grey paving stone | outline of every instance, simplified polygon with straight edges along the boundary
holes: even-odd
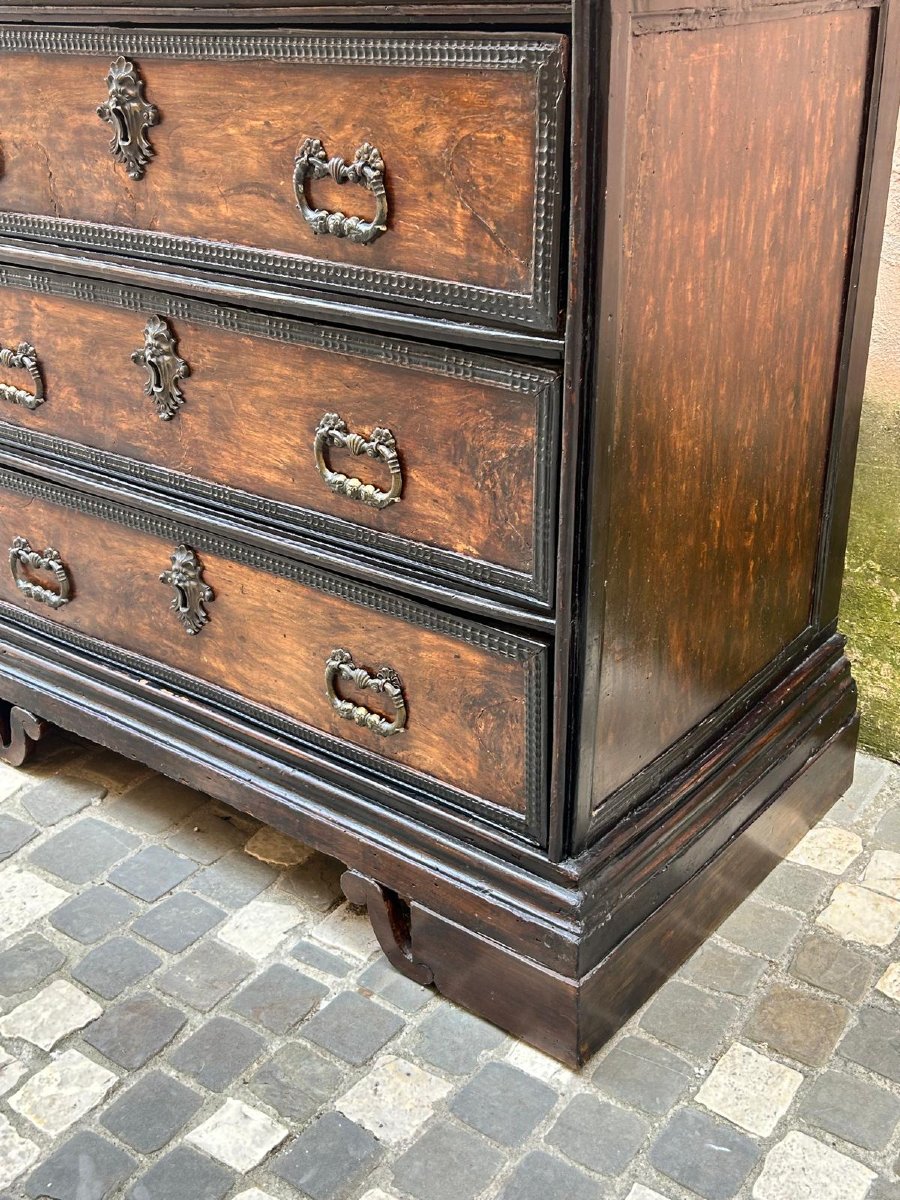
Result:
[[[274,964],[234,996],[228,1005],[231,1009],[277,1033],[284,1034],[305,1017],[329,991],[324,985],[283,964]]]
[[[363,972],[358,981],[359,986],[377,995],[403,1011],[412,1014],[422,1008],[435,994],[432,988],[424,987],[405,977],[392,967],[386,958],[380,957]]]
[[[510,1147],[520,1145],[534,1129],[549,1113],[558,1099],[558,1094],[550,1087],[533,1077],[505,1063],[493,1062],[483,1067],[450,1101],[449,1108],[459,1119],[497,1142]]]
[[[875,1181],[867,1195],[866,1200],[900,1200],[900,1182],[893,1182],[883,1178]]]
[[[28,1197],[52,1200],[105,1200],[119,1194],[118,1189],[137,1166],[137,1161],[125,1151],[108,1140],[90,1131],[80,1131],[58,1148],[42,1163],[38,1165],[25,1182],[25,1191]]]
[[[206,1013],[251,973],[252,965],[246,957],[216,941],[206,941],[197,946],[168,970],[158,976],[156,983],[159,990]]]
[[[827,1071],[813,1082],[799,1108],[799,1115],[819,1128],[869,1150],[882,1150],[890,1139],[900,1119],[900,1101],[886,1089],[837,1071]]]
[[[459,1008],[443,1003],[437,1010],[422,1021],[414,1046],[416,1054],[426,1062],[438,1067],[450,1074],[463,1075],[471,1073],[477,1065],[480,1054],[500,1046],[506,1035],[497,1028]]]
[[[754,898],[771,903],[779,904],[807,914],[814,910],[817,904],[834,885],[834,879],[827,874],[802,865],[784,861],[771,873],[755,891]]]
[[[310,1126],[269,1164],[273,1173],[313,1200],[340,1200],[351,1192],[374,1168],[382,1153],[378,1142],[370,1133],[336,1112],[326,1114]]]
[[[653,1143],[648,1154],[650,1162],[658,1171],[708,1200],[729,1200],[736,1195],[760,1156],[760,1149],[754,1141],[733,1127],[718,1124],[705,1114],[692,1109],[682,1109],[675,1114]]]
[[[855,761],[854,777],[852,785],[840,800],[829,810],[828,817],[829,822],[849,825],[866,810],[879,793],[888,776],[889,770],[888,764],[881,759],[865,754],[858,754]]]
[[[779,959],[796,935],[801,925],[801,917],[749,899],[741,904],[719,928],[718,933],[727,940],[752,952],[773,960]]]
[[[745,1034],[749,1039],[768,1046],[780,1053],[810,1066],[821,1066],[826,1063],[839,1039],[848,1019],[848,1010],[837,1003],[782,985],[773,986],[757,1003],[745,1027]]]
[[[137,840],[132,834],[94,817],[85,817],[47,839],[44,843],[33,850],[30,856],[32,862],[60,878],[76,884],[92,882],[129,853],[137,844]]]
[[[545,1138],[546,1144],[555,1146],[571,1160],[601,1174],[613,1176],[619,1175],[638,1152],[648,1132],[648,1123],[638,1115],[594,1096],[582,1092],[570,1101]]]
[[[10,996],[33,988],[55,971],[66,961],[64,954],[39,933],[31,933],[0,954],[0,994]]]
[[[593,1075],[593,1081],[600,1089],[614,1097],[651,1114],[662,1115],[670,1111],[677,1099],[695,1078],[691,1065],[684,1059],[667,1049],[639,1036],[626,1036],[603,1058]]]
[[[711,996],[690,985],[676,979],[667,983],[652,1001],[640,1020],[640,1025],[650,1033],[672,1046],[699,1057],[707,1057],[723,1039],[726,1030],[739,1011],[737,1003],[724,996]]]
[[[208,803],[207,797],[187,787],[158,775],[154,775],[108,803],[106,809],[110,816],[134,829],[147,834],[159,834],[170,828],[192,812]]]
[[[119,1066],[132,1070],[141,1066],[168,1044],[186,1022],[186,1015],[148,992],[142,992],[118,1002],[107,1009],[104,1014],[81,1034],[86,1042]]]
[[[340,880],[345,868],[343,864],[315,852],[305,862],[284,872],[279,882],[279,888],[295,900],[304,911],[324,915],[336,906],[343,898]]]
[[[224,911],[201,897],[185,892],[179,892],[158,903],[134,922],[132,927],[134,931],[161,948],[171,953],[179,953],[186,949],[223,920],[226,915]]]
[[[541,1151],[533,1151],[522,1160],[499,1194],[498,1200],[603,1200],[598,1185],[577,1169],[560,1159]]]
[[[148,769],[142,764],[128,759],[104,748],[96,748],[93,752],[79,757],[70,767],[70,771],[73,775],[99,782],[114,791],[121,791],[139,777],[148,774]]]
[[[208,1021],[169,1054],[169,1061],[178,1069],[196,1079],[199,1083],[213,1091],[220,1092],[258,1059],[267,1046],[264,1038],[229,1018],[215,1017]]]
[[[336,1095],[345,1077],[345,1072],[311,1048],[292,1040],[282,1047],[250,1077],[249,1087],[259,1099],[273,1108],[290,1123],[301,1124],[310,1119],[320,1107]]]
[[[119,1096],[101,1116],[100,1123],[118,1138],[140,1153],[151,1154],[161,1149],[180,1131],[202,1105],[204,1096],[160,1071],[152,1071]]]
[[[768,967],[767,963],[757,957],[710,942],[705,944],[689,961],[681,971],[682,977],[709,989],[743,997],[751,994]]]
[[[874,974],[874,962],[862,952],[816,930],[799,945],[789,970],[796,977],[844,999],[854,1002],[860,1000],[867,990]]]
[[[223,1200],[236,1180],[235,1173],[188,1146],[179,1146],[166,1154],[138,1179],[127,1194],[128,1200]]]
[[[141,850],[110,873],[110,882],[147,902],[156,901],[183,881],[196,870],[195,864],[186,858],[158,845],[151,845]]]
[[[900,1083],[900,1042],[896,1012],[886,1013],[879,1009],[870,1007],[860,1010],[857,1024],[846,1033],[838,1048],[840,1055],[865,1067],[890,1080]]]
[[[227,854],[219,860],[200,870],[189,880],[188,889],[228,908],[236,908],[246,904],[257,896],[277,878],[277,871],[266,864],[252,858],[240,851]]]
[[[335,978],[344,978],[353,968],[351,963],[313,943],[302,939],[290,950],[291,955],[306,965]]]
[[[158,967],[162,960],[148,948],[131,938],[123,936],[113,938],[90,951],[71,971],[72,977],[106,999],[113,999],[126,989],[144,978]]]
[[[20,795],[21,803],[38,824],[44,827],[52,826],[61,820],[80,811],[106,795],[106,788],[98,783],[65,775],[56,775],[45,780]]]
[[[877,845],[900,852],[900,806],[895,806],[886,812],[878,824],[874,833],[873,839]]]
[[[0,861],[7,859],[37,835],[38,828],[7,813],[0,813]]]
[[[211,806],[207,805],[202,812],[198,812],[167,839],[167,846],[201,864],[213,864],[228,853],[242,847],[247,838],[246,832],[213,811]]]
[[[433,1126],[393,1163],[393,1178],[395,1187],[417,1200],[472,1200],[483,1192],[504,1162],[502,1155],[472,1133],[447,1121]]]
[[[50,923],[61,932],[84,944],[96,943],[124,924],[139,910],[135,902],[116,889],[104,884],[100,884],[67,900],[50,914]]]
[[[353,1065],[360,1065],[370,1059],[403,1028],[403,1020],[381,1006],[354,992],[342,992],[310,1019],[301,1030],[304,1037]]]

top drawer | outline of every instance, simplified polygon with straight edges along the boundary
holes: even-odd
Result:
[[[0,233],[223,269],[263,279],[326,288],[548,330],[557,326],[559,239],[565,38],[551,35],[528,36],[86,30],[0,26]]]

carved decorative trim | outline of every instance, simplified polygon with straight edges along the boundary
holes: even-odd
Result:
[[[214,590],[202,580],[203,568],[194,550],[185,545],[179,545],[171,556],[172,567],[159,575],[160,582],[173,589],[175,593],[170,606],[189,635],[196,635],[210,621],[206,605],[214,600]]]
[[[329,158],[320,140],[307,137],[300,145],[295,160],[293,186],[298,206],[304,219],[315,234],[328,234],[361,245],[370,244],[387,231],[388,203],[384,179],[384,162],[379,150],[368,143],[359,146],[352,162],[348,164],[339,156]],[[330,178],[337,184],[356,183],[375,196],[376,210],[373,220],[367,221],[357,216],[346,216],[342,213],[315,209],[311,205],[306,194],[306,181],[309,177],[313,180]]]
[[[395,556],[441,574],[549,603],[553,594],[559,390],[559,378],[556,372],[456,350],[407,342],[374,334],[332,328],[295,319],[268,316],[104,282],[47,274],[14,267],[0,267],[0,285],[108,305],[140,313],[155,310],[169,317],[274,340],[456,379],[471,380],[534,398],[537,410],[533,518],[534,558],[530,574],[469,557],[275,501],[25,429],[0,424],[0,443],[31,447],[65,461],[81,463],[119,477],[158,487],[179,496],[188,496],[280,522],[294,532],[316,537],[327,536],[345,545]]]
[[[316,430],[314,448],[317,470],[331,491],[359,501],[375,509],[383,509],[399,501],[402,492],[403,478],[395,440],[390,430],[385,428],[376,428],[368,439],[350,432],[345,422],[334,412],[323,416]],[[331,469],[326,459],[325,450],[327,446],[343,449],[357,456],[363,455],[384,461],[391,473],[391,487],[387,492],[375,486]]]
[[[189,376],[190,369],[187,363],[177,355],[175,335],[165,320],[154,314],[148,321],[144,330],[144,346],[131,354],[132,361],[147,370],[148,377],[143,390],[154,402],[159,418],[164,421],[170,421],[184,403],[184,396],[178,383]]]
[[[13,767],[20,767],[32,756],[34,746],[52,727],[39,717],[27,710],[0,700],[0,760]]]
[[[325,665],[325,689],[333,709],[339,716],[383,737],[393,736],[402,732],[406,726],[407,708],[400,677],[391,667],[382,666],[374,677],[365,669],[355,664],[349,651],[338,647],[332,651]],[[361,691],[369,690],[378,695],[384,695],[394,708],[394,716],[390,720],[378,713],[339,695],[336,685],[339,678]]]
[[[8,348],[0,348],[0,367],[25,370],[32,379],[33,392],[29,392],[6,383],[0,382],[0,398],[14,404],[33,410],[39,407],[45,401],[44,386],[35,349],[32,345],[22,341],[15,350]]]
[[[524,815],[502,807],[349,742],[300,723],[275,710],[264,707],[237,694],[130,651],[124,650],[0,600],[0,618],[69,645],[84,654],[127,671],[133,676],[229,712],[263,730],[291,740],[315,754],[326,756],[333,762],[352,765],[356,771],[365,772],[388,804],[394,788],[420,795],[456,813],[478,817],[492,827],[504,829],[527,842],[538,846],[546,844],[547,781],[545,743],[548,731],[537,723],[546,697],[535,694],[535,686],[541,686],[545,671],[532,665],[547,658],[547,648],[538,646],[532,659],[527,660],[525,669],[526,739],[526,810]]]
[[[149,140],[148,129],[159,122],[158,108],[146,101],[143,91],[144,85],[135,65],[120,55],[111,63],[107,77],[108,98],[97,107],[97,115],[112,127],[113,133],[110,149],[116,161],[123,164],[130,178],[140,181],[154,152]]]
[[[272,279],[391,298],[546,329],[556,329],[558,317],[558,273],[562,184],[561,142],[565,107],[560,103],[565,77],[564,50],[556,39],[448,35],[397,37],[363,33],[319,34],[156,31],[0,26],[0,53],[108,55],[186,59],[259,59],[312,64],[511,71],[534,70],[537,90],[534,168],[534,221],[532,287],[527,295],[358,265],[327,262],[274,251],[265,252],[225,243],[34,214],[0,212],[0,233],[106,249],[142,257],[155,257],[188,266],[203,265]]]
[[[48,547],[43,553],[34,550],[24,537],[16,537],[10,548],[8,558],[11,575],[20,593],[30,600],[45,604],[55,610],[70,602],[72,589],[71,578],[57,550]],[[47,572],[53,576],[57,590],[43,586],[22,576],[23,567],[35,571]]]

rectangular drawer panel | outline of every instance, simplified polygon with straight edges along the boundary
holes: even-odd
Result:
[[[543,718],[547,647],[539,641],[484,626],[203,534],[195,534],[170,522],[5,471],[0,473],[0,546],[10,551],[10,566],[0,574],[0,600],[59,630],[74,631],[163,664],[177,690],[201,681],[290,723],[331,753],[351,759],[389,783],[392,772],[430,801],[471,812],[537,842],[543,837],[545,803]],[[181,614],[172,606],[181,597]]]
[[[551,330],[557,325],[561,132],[564,113],[564,39],[554,35],[184,32],[0,28],[0,232],[243,272],[254,277],[342,290]],[[110,146],[117,133],[123,149],[118,162]],[[360,218],[354,226],[328,213]]]
[[[14,355],[22,342],[33,346],[43,397],[39,405],[0,391],[0,438],[91,466],[102,463],[113,474],[263,519],[272,518],[307,542],[325,537],[342,554],[364,559],[367,566],[406,569],[548,604],[552,596],[558,373],[471,354],[256,314],[78,279],[0,268],[0,346]],[[33,383],[23,367],[0,362],[0,386],[25,391]],[[390,442],[371,438],[379,428],[394,438],[396,464],[389,466]],[[154,397],[145,392],[152,373],[164,385]],[[355,478],[377,490],[373,494],[350,483]]]

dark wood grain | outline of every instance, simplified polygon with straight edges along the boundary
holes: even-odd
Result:
[[[594,806],[740,688],[809,625],[848,268],[855,214],[873,27],[872,11],[856,9],[785,21],[645,34],[632,40],[627,128],[621,329],[610,498],[611,522],[593,798]]]
[[[176,546],[150,535],[8,491],[0,491],[0,545],[7,547],[17,535],[27,538],[34,548],[56,547],[71,574],[75,598],[53,615],[60,624],[158,660],[186,673],[214,683],[352,744],[432,776],[501,807],[523,813],[525,806],[525,663],[505,659],[450,637],[221,557],[203,554],[204,579],[214,590],[208,627],[189,637],[169,607],[173,592],[158,580]],[[324,688],[324,665],[335,647],[348,648],[357,663],[374,673],[386,664],[400,674],[410,713],[404,733],[385,739],[335,715]],[[46,617],[48,608],[22,599],[6,569],[0,576],[0,596]],[[346,697],[384,712],[369,694],[350,690]]]
[[[175,318],[169,323],[191,375],[180,385],[186,401],[172,421],[161,421],[143,389],[147,372],[131,361],[131,352],[143,346],[143,330],[153,310],[138,311],[11,287],[0,292],[0,347],[28,341],[36,347],[45,382],[46,402],[34,411],[7,404],[0,408],[0,421],[116,454],[464,556],[506,566],[529,578],[535,570],[535,498],[549,446],[539,444],[538,428],[551,404],[537,386],[531,391],[480,382],[463,362],[412,368],[402,363],[403,348],[378,353],[341,353],[342,337],[333,337],[334,351]],[[403,474],[401,501],[381,511],[329,490],[317,472],[312,442],[320,419],[336,411],[352,431],[367,437],[378,427],[388,427],[396,438]],[[330,450],[332,467],[386,489],[390,485],[387,468],[367,457]],[[0,367],[0,381],[22,385],[21,372]],[[510,376],[505,362],[494,363],[499,376]]]

